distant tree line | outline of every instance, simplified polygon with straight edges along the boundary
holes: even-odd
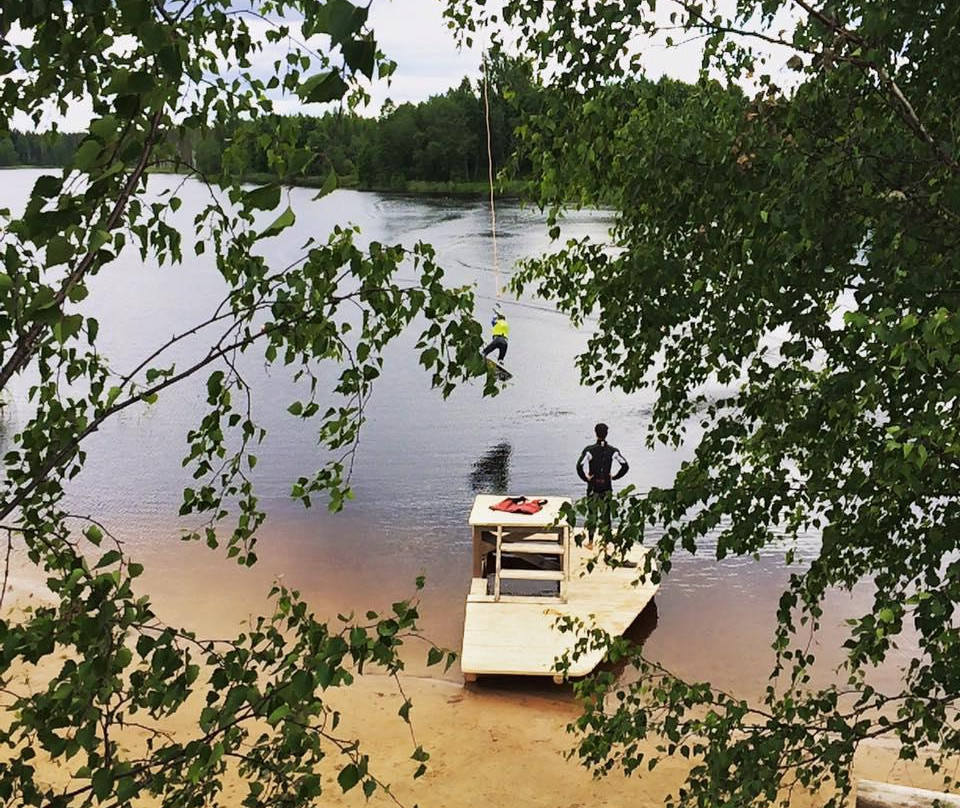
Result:
[[[231,170],[241,172],[253,182],[279,178],[292,183],[321,184],[335,171],[339,187],[399,190],[438,187],[462,188],[481,187],[487,182],[488,164],[487,139],[482,82],[463,79],[458,87],[416,104],[386,102],[378,118],[366,118],[346,113],[289,116],[271,115],[235,122],[212,129],[177,134],[182,171],[191,167],[215,179],[229,160]],[[538,107],[541,95],[528,66],[521,62],[500,58],[488,65],[490,143],[495,173],[505,166],[514,149],[514,131],[522,114]],[[40,135],[14,132],[0,141],[0,165],[64,166],[69,162],[81,136],[52,132]],[[513,174],[524,174],[524,165],[515,161]],[[293,157],[276,146],[280,143],[293,148]]]
[[[15,131],[4,134],[0,131],[0,167],[23,165],[60,167],[66,165],[71,159],[83,135],[77,133],[48,132],[43,134],[24,133]]]

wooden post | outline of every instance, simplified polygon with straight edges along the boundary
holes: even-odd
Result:
[[[481,527],[473,527],[473,577],[476,578],[482,577],[482,566],[483,550],[482,533],[483,531]]]
[[[494,582],[494,601],[500,601],[501,587],[502,553],[503,527],[498,525],[496,529],[495,571]]]
[[[868,780],[859,780],[857,788],[856,808],[932,808],[935,803],[948,808],[960,808],[960,795],[896,785]]]

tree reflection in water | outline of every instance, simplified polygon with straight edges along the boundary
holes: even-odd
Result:
[[[478,493],[507,493],[509,488],[509,464],[513,446],[508,442],[500,442],[486,451],[481,457],[474,462],[469,478],[471,489]]]

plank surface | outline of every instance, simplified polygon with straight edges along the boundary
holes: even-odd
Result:
[[[931,808],[937,803],[947,808],[957,808],[960,804],[960,795],[952,794],[896,785],[870,780],[862,780],[858,781],[856,804],[857,808]]]
[[[490,506],[502,501],[507,495],[477,495],[469,519],[470,526],[511,527],[538,528],[549,527],[559,520],[560,516],[559,512],[562,505],[571,501],[569,498],[526,494],[528,500],[547,500],[547,502],[537,514],[519,514],[490,510]],[[508,496],[521,496],[518,494],[512,494]]]
[[[564,576],[563,572],[558,570],[522,569],[512,569],[506,568],[500,570],[500,576],[501,580],[527,580],[550,581],[559,581],[563,580]]]
[[[466,674],[554,675],[554,661],[574,646],[577,637],[572,633],[558,631],[554,626],[557,619],[566,616],[578,618],[615,636],[620,636],[643,610],[659,589],[659,585],[645,583],[633,586],[639,574],[637,569],[608,567],[600,561],[591,573],[587,573],[586,564],[597,552],[571,544],[571,579],[566,583],[567,602],[544,602],[517,596],[498,602],[478,596],[478,589],[473,585],[466,607],[461,669]],[[602,661],[603,652],[599,650],[585,653],[570,667],[569,676],[584,676]],[[637,547],[628,558],[639,565],[643,560],[645,549]]]
[[[501,549],[502,554],[530,554],[553,555],[562,555],[564,551],[563,545],[557,542],[539,542],[514,541],[510,542],[502,542]]]

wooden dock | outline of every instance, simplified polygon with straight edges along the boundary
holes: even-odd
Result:
[[[938,808],[960,808],[960,795],[903,786],[868,780],[860,780],[857,787],[856,808]]]
[[[568,526],[557,524],[562,498],[550,497],[542,515],[527,518],[490,512],[488,506],[502,497],[478,496],[469,520],[474,529],[474,575],[466,605],[461,668],[468,682],[480,676],[497,674],[552,677],[559,682],[562,678],[554,669],[556,659],[573,648],[577,636],[572,632],[561,632],[554,627],[557,619],[568,615],[615,636],[622,635],[655,595],[660,586],[650,583],[636,584],[638,569],[621,567],[611,568],[599,561],[589,573],[586,564],[597,555],[596,551],[577,545]],[[558,572],[532,569],[501,569],[501,557],[515,553],[559,557]],[[500,593],[500,576],[507,580],[559,581],[556,594],[512,595]],[[588,674],[602,661],[604,650],[590,650],[571,663],[567,676],[576,677]],[[483,559],[496,554],[493,591],[486,578],[491,574]],[[642,565],[645,549],[635,548],[628,559]]]

